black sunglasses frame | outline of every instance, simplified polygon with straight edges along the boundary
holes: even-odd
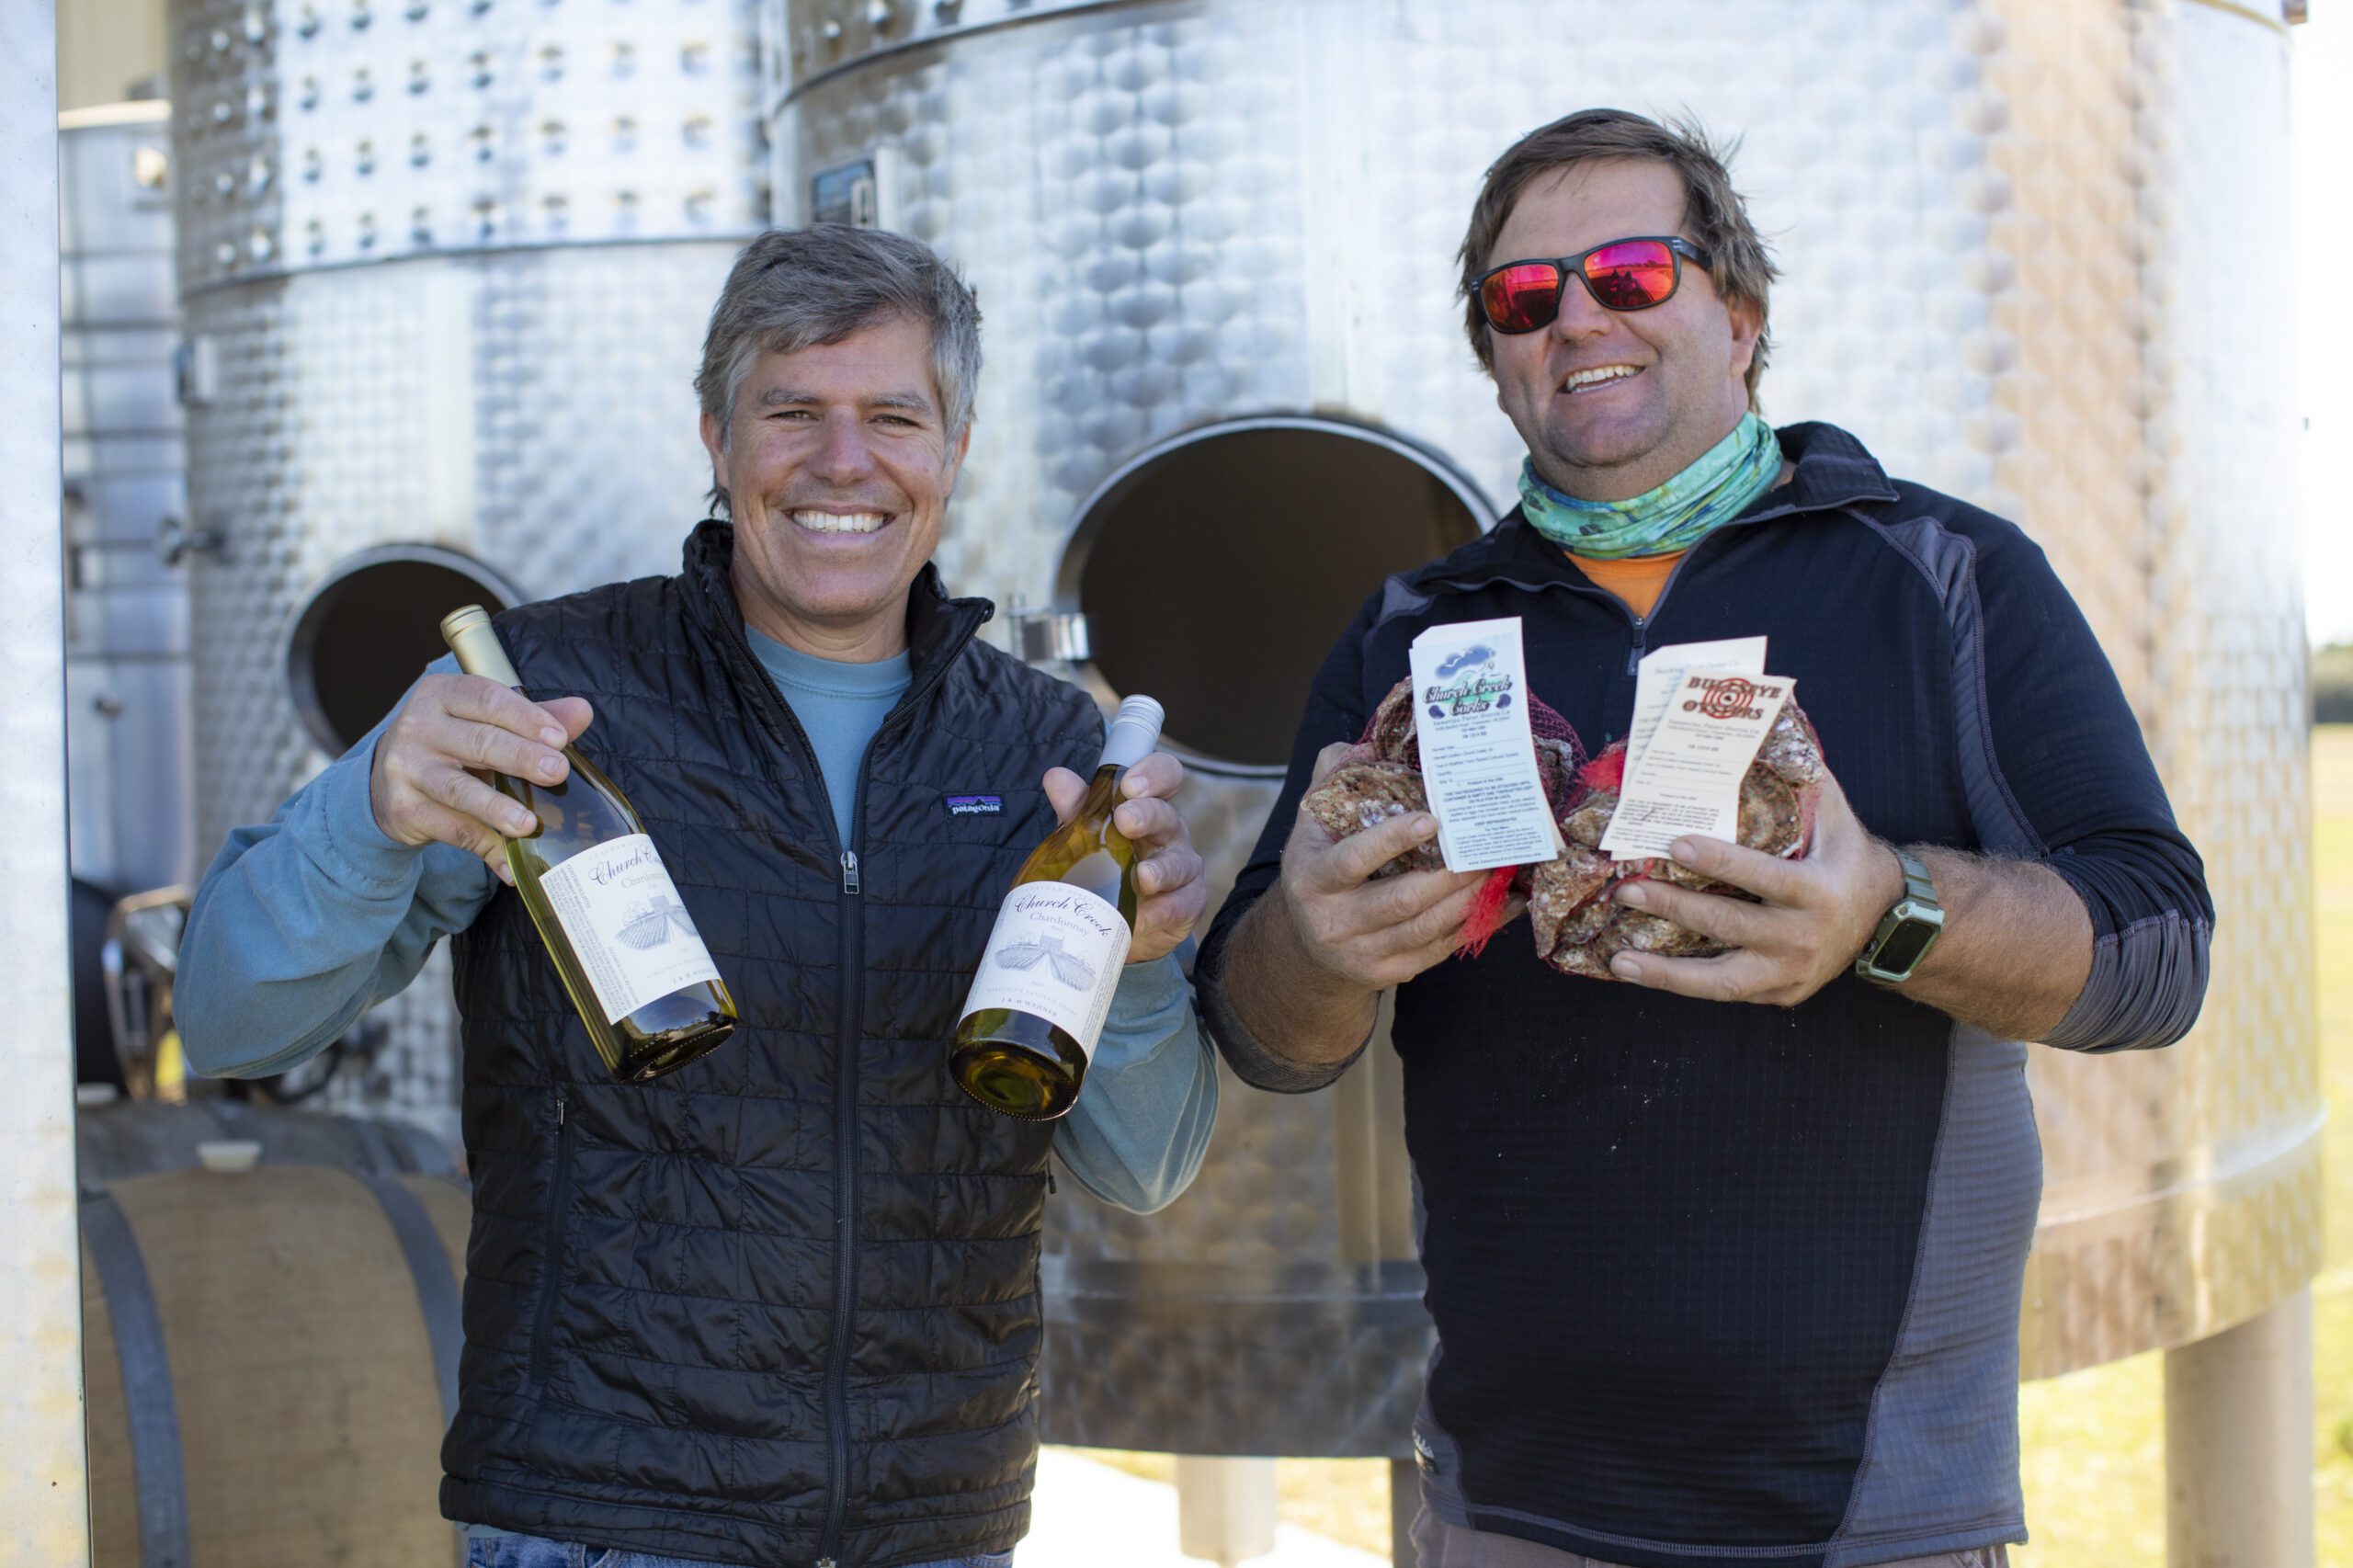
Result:
[[[1687,260],[1705,270],[1712,270],[1712,256],[1677,235],[1631,235],[1602,243],[1573,256],[1552,258],[1520,258],[1494,267],[1475,279],[1472,295],[1489,329],[1510,336],[1543,330],[1557,319],[1561,293],[1564,293],[1569,277],[1575,277],[1597,304],[1619,313],[1631,313],[1666,303],[1679,290],[1682,262]],[[1594,290],[1584,266],[1591,255],[1620,245],[1645,242],[1661,244],[1668,250],[1673,274],[1669,289],[1660,299],[1643,305],[1621,308],[1606,302]],[[1560,293],[1556,293],[1553,312],[1543,320],[1523,327],[1506,327],[1495,322],[1485,300],[1485,283],[1501,273],[1528,266],[1549,266],[1560,273]]]

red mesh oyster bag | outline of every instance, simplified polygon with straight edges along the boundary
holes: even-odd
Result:
[[[1428,810],[1415,733],[1415,707],[1410,678],[1392,687],[1340,767],[1304,798],[1302,807],[1337,836],[1349,836],[1400,814]],[[1528,709],[1540,778],[1556,821],[1585,791],[1577,780],[1587,756],[1573,727],[1559,713],[1531,696]],[[1475,957],[1500,926],[1514,884],[1522,885],[1531,868],[1504,867],[1489,871],[1466,916],[1458,951]],[[1377,878],[1444,866],[1437,843],[1430,840],[1391,860],[1372,874]]]
[[[1608,894],[1623,881],[1651,879],[1755,903],[1755,894],[1708,879],[1665,859],[1616,862],[1598,847],[1616,810],[1626,761],[1626,744],[1620,741],[1597,756],[1579,772],[1577,796],[1560,824],[1566,845],[1562,857],[1529,870],[1526,887],[1538,956],[1565,972],[1610,980],[1609,959],[1629,948],[1682,958],[1713,956],[1729,950],[1726,945],[1654,915],[1620,905]],[[1790,860],[1802,858],[1810,849],[1821,782],[1826,771],[1817,733],[1793,699],[1786,701],[1740,785],[1738,843]]]

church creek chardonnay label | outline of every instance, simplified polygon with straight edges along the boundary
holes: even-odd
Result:
[[[983,1009],[1002,1008],[1042,1017],[1072,1037],[1091,1060],[1131,941],[1131,931],[1116,905],[1077,886],[1058,881],[1018,884],[1006,898],[963,1010],[966,1017]]]
[[[578,852],[540,874],[540,884],[571,943],[608,1023],[616,1023],[648,1004],[683,988],[718,980],[719,974],[649,836],[637,833],[603,841]]]

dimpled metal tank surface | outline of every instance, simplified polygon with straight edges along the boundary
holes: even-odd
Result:
[[[170,27],[191,521],[215,546],[191,559],[199,865],[234,824],[262,821],[327,759],[290,695],[304,611],[357,569],[419,561],[474,577],[382,630],[424,643],[392,692],[438,650],[435,621],[470,597],[547,597],[611,580],[674,571],[710,482],[691,386],[706,317],[736,249],[764,221],[753,6],[735,0],[175,0]],[[376,1017],[387,1035],[369,1072],[330,1085],[331,1108],[399,1115],[455,1131],[455,1020],[443,954]]]
[[[1521,133],[1580,106],[1690,112],[1746,140],[1733,169],[1780,260],[1767,415],[1846,424],[1897,472],[2017,518],[2049,553],[2115,661],[2187,831],[2204,853],[2220,916],[2206,1013],[2190,1039],[2164,1052],[2092,1060],[2037,1050],[2029,1070],[2045,1146],[2046,1192],[2022,1321],[2022,1369],[2040,1376],[2213,1334],[2290,1296],[2317,1267],[2317,1091],[2312,1017],[2303,644],[2296,562],[2290,318],[2283,290],[2220,282],[2287,267],[2286,32],[2276,7],[2204,2],[2071,8],[2030,0],[1662,0],[1634,15],[1598,0],[767,0],[767,82],[778,221],[872,221],[930,243],[964,267],[986,312],[988,354],[972,446],[939,561],[956,589],[1035,608],[1007,633],[1016,646],[1106,693],[1124,683],[1167,698],[1174,744],[1214,723],[1151,671],[1115,679],[1108,646],[1089,661],[1087,557],[1117,544],[1121,498],[1177,449],[1309,424],[1415,458],[1480,525],[1512,490],[1520,448],[1462,342],[1451,262],[1483,168]],[[1050,1217],[1045,1431],[1057,1440],[1201,1453],[1404,1454],[1427,1349],[1393,1058],[1380,1043],[1331,1093],[1289,1099],[1226,1084],[1222,1127],[1196,1187],[1163,1214],[1137,1220],[1066,1190]],[[1239,758],[1199,746],[1184,806],[1222,897],[1272,800],[1280,751]],[[1344,576],[1354,565],[1347,524],[1311,509],[1265,518],[1253,554],[1323,528],[1313,562]],[[1283,633],[1273,621],[1164,635],[1166,662]],[[1318,657],[1380,571],[1312,634]],[[1248,559],[1194,562],[1195,575],[1249,572]]]

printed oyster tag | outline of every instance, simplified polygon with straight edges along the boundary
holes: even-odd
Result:
[[[1428,628],[1415,640],[1410,652],[1419,763],[1431,809],[1439,824],[1438,846],[1448,869],[1459,872],[1546,861],[1561,853],[1562,842],[1541,783],[1529,716],[1521,620],[1515,617]]]
[[[1639,763],[1670,700],[1682,685],[1684,675],[1693,670],[1763,677],[1768,640],[1761,636],[1666,645],[1647,653],[1638,665],[1633,715],[1628,732],[1627,760],[1630,770]]]
[[[1602,849],[1620,861],[1667,857],[1676,839],[1691,834],[1738,843],[1739,786],[1795,684],[1786,678],[1705,670],[1687,671],[1667,702],[1639,760],[1630,764]]]
[[[539,883],[591,984],[608,1023],[616,1023],[647,1004],[677,990],[719,979],[719,974],[650,837],[640,833],[608,840],[579,851],[542,874]]]
[[[1091,1061],[1132,938],[1131,929],[1116,905],[1080,887],[1056,881],[1017,884],[1004,902],[961,1017],[995,1007],[1025,1012],[1042,1017],[1071,1036]]]

